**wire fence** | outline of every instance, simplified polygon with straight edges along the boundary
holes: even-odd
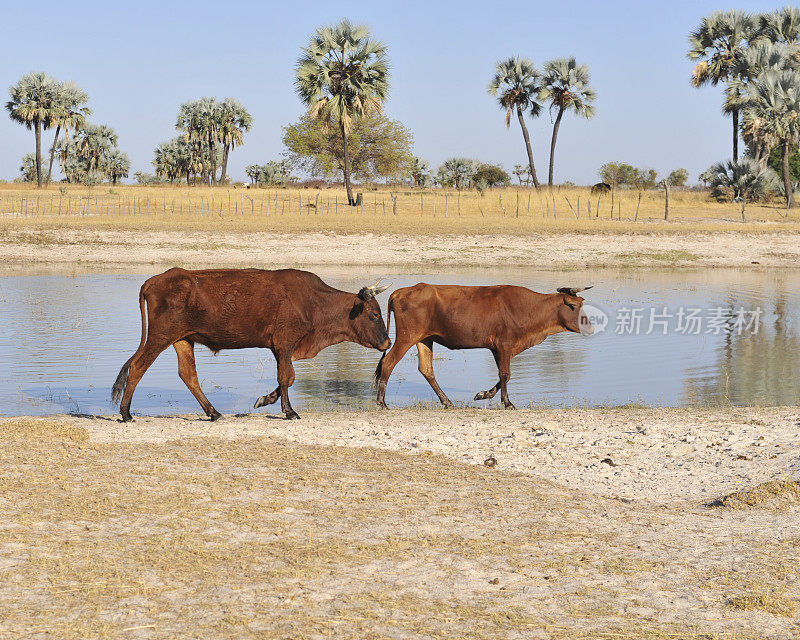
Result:
[[[721,206],[699,193],[674,193],[671,199],[663,192],[614,191],[597,195],[586,188],[560,189],[507,188],[477,192],[440,189],[430,190],[383,190],[359,193],[356,206],[349,206],[344,190],[272,189],[209,189],[201,191],[150,188],[144,191],[124,186],[117,194],[114,190],[78,193],[28,190],[0,193],[0,214],[8,216],[44,217],[83,216],[111,217],[172,216],[204,217],[345,215],[350,216],[414,216],[426,218],[491,217],[584,220],[601,219],[637,222],[646,219],[672,220],[682,215],[721,219],[744,218],[743,206],[734,203]],[[777,207],[762,207],[762,218],[773,217]]]

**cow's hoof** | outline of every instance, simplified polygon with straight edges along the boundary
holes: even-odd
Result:
[[[517,408],[509,401],[504,403],[504,408],[510,410],[514,410]]]
[[[478,401],[486,399],[487,395],[485,391],[480,391],[482,392],[477,393],[474,398],[474,401]]]
[[[223,415],[216,411],[214,411],[208,416],[212,422],[216,421],[223,417]]]
[[[124,411],[121,415],[121,421],[124,423],[132,422],[133,418],[130,413]]]
[[[452,402],[448,400],[449,401],[445,402],[442,403],[445,409],[452,409],[454,406]]]
[[[258,398],[254,405],[254,408],[258,408],[269,405],[273,404],[277,399],[277,395],[273,393]]]
[[[295,411],[290,409],[290,410],[285,413],[285,415],[286,419],[291,420],[296,419],[300,420],[300,417]]]

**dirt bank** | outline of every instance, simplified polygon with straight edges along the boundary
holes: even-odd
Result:
[[[660,234],[556,233],[513,235],[444,235],[440,236],[315,233],[278,234],[274,233],[220,233],[172,231],[112,231],[93,229],[5,229],[0,246],[0,264],[26,266],[38,264],[81,266],[87,268],[132,268],[146,266],[235,266],[388,265],[399,268],[424,267],[527,266],[545,269],[580,269],[588,267],[660,266],[695,267],[717,266],[750,268],[767,267],[797,267],[800,262],[800,233],[794,232],[748,234],[725,232]]]

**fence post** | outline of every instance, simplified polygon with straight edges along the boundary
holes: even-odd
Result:
[[[665,191],[665,214],[664,218],[665,222],[668,218],[669,212],[669,208],[670,188],[669,183],[666,179],[662,180]]]

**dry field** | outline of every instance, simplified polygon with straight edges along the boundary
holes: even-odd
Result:
[[[601,218],[587,217],[587,201],[596,212],[596,197],[589,198],[587,189],[542,190],[512,189],[448,194],[445,210],[444,191],[405,191],[397,193],[397,216],[392,211],[390,190],[366,191],[364,207],[344,212],[343,194],[336,190],[258,190],[163,187],[66,188],[64,196],[55,185],[39,192],[20,185],[1,185],[0,198],[0,265],[25,268],[43,264],[68,268],[136,268],[148,270],[171,266],[198,267],[347,265],[416,268],[523,266],[545,269],[580,269],[600,267],[796,267],[800,256],[800,210],[794,209],[784,219],[779,209],[768,206],[751,206],[747,224],[740,221],[739,205],[722,205],[697,192],[673,192],[671,220],[663,221],[663,193],[645,192],[637,222],[632,220],[638,195],[630,192],[617,194],[615,210],[621,201],[622,221],[610,219],[604,206],[611,206],[607,195],[601,198]],[[577,220],[567,205],[567,199],[581,215]]]
[[[677,432],[693,419],[691,411],[619,410],[514,414],[517,453],[506,438],[476,453],[496,455],[496,467],[455,461],[473,422],[481,436],[508,434],[507,412],[394,411],[383,428],[381,414],[307,414],[306,428],[258,415],[213,424],[193,418],[141,419],[125,428],[114,420],[69,417],[5,419],[0,424],[0,638],[105,638],[544,638],[737,640],[800,637],[798,491],[792,479],[742,488],[720,504],[696,496],[658,501],[645,493],[634,499],[551,482],[547,455],[529,472],[513,471],[512,459],[540,446],[522,441],[525,422],[535,441],[543,431],[558,434],[555,421],[591,432],[616,427],[621,439],[598,446],[592,457],[611,456],[616,467],[599,462],[611,478],[626,474],[628,426],[637,424],[655,434]],[[783,476],[797,461],[796,448],[774,446],[798,434],[796,409],[703,412],[697,419],[697,434],[715,439],[734,425],[746,432],[745,453],[757,477],[765,466]],[[436,432],[438,417],[455,432],[453,451],[434,455],[420,432]],[[730,473],[717,495],[737,476],[738,448],[725,445],[709,451]],[[374,439],[371,447],[308,443],[316,437],[354,443],[355,431]],[[382,446],[383,429],[416,440],[418,446]],[[695,454],[683,452],[690,470]],[[676,486],[687,469],[674,473]],[[698,453],[707,445],[694,441]]]
[[[194,230],[225,232],[306,232],[436,234],[519,234],[565,232],[687,233],[705,231],[771,231],[800,229],[799,209],[788,212],[779,204],[748,206],[746,223],[742,222],[741,205],[735,203],[721,204],[710,198],[707,193],[672,190],[669,221],[664,221],[664,191],[644,191],[640,203],[638,191],[615,190],[613,209],[610,195],[592,196],[587,188],[560,188],[535,190],[526,188],[487,189],[482,195],[474,191],[365,188],[363,207],[346,208],[343,189],[223,188],[172,186],[100,186],[92,188],[54,185],[40,190],[22,184],[0,184],[0,211],[5,225],[103,229]]]

